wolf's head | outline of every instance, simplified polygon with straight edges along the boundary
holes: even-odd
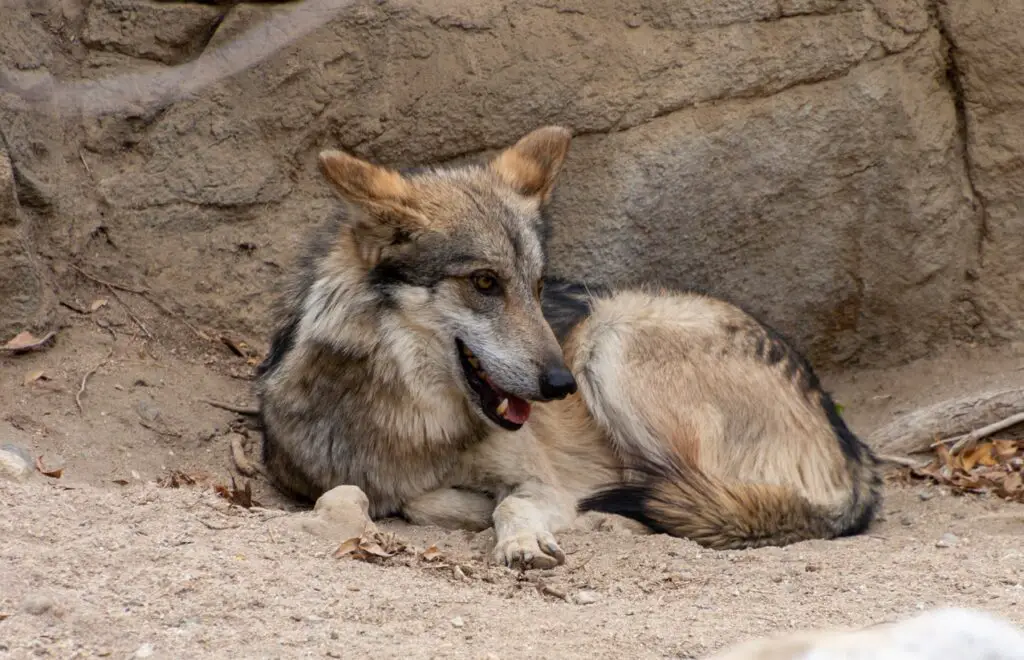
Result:
[[[381,330],[431,345],[419,353],[432,362],[430,371],[446,379],[445,386],[460,388],[483,417],[510,431],[520,428],[528,419],[531,401],[558,400],[576,391],[575,379],[565,366],[559,345],[542,313],[540,300],[545,266],[541,209],[547,202],[570,145],[569,130],[548,126],[532,132],[485,165],[438,168],[407,174],[381,167],[337,151],[323,151],[319,158],[321,171],[349,206],[342,232],[363,286],[370,287],[382,303],[392,326]]]

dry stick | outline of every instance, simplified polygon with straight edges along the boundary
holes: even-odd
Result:
[[[75,402],[80,414],[84,414],[84,409],[81,401],[81,397],[85,392],[89,378],[99,370],[103,366],[104,366],[114,353],[114,347],[111,347],[107,355],[92,369],[83,376],[80,386],[75,396]]]
[[[140,295],[146,294],[147,290],[129,286],[105,280],[90,274],[74,264],[70,264],[70,267],[86,278],[94,282],[106,287]]]
[[[86,278],[110,289],[114,289],[142,296],[148,302],[166,315],[180,322],[200,338],[209,341],[210,337],[186,320],[172,311],[154,298],[149,288],[138,288],[105,280],[89,273],[71,263],[72,268]],[[122,305],[126,304],[115,294]]]
[[[173,430],[163,429],[159,428],[152,424],[141,419],[139,422],[141,426],[163,436],[181,438],[182,434]]]
[[[248,477],[253,477],[257,475],[258,471],[247,457],[242,442],[243,437],[235,433],[230,442],[230,446],[233,462],[240,473]]]
[[[31,344],[24,345],[16,347],[0,346],[0,351],[5,352],[16,353],[25,352],[38,349],[47,343],[56,335],[55,330],[47,333],[44,337]]]
[[[203,399],[202,401],[211,406],[224,410],[248,416],[257,416],[261,413],[259,407],[247,407],[218,401],[209,399]]]
[[[538,591],[544,595],[549,595],[564,601],[568,601],[568,597],[566,593],[548,584],[542,583],[538,585]]]
[[[1024,423],[1024,412],[1021,412],[976,430],[964,435],[939,441],[932,444],[932,447],[953,443],[950,449],[950,453],[956,454],[969,444],[1020,423]]]
[[[157,300],[153,298],[151,294],[147,293],[141,295],[159,310],[169,317],[179,321],[200,338],[208,341],[212,339],[184,318],[174,313]]]
[[[926,463],[891,454],[877,454],[876,457],[880,461],[905,467],[916,468],[925,465]]]
[[[82,308],[74,304],[64,300],[60,300],[59,303],[60,305],[77,313],[81,315],[87,315],[90,313]]]
[[[922,453],[931,454],[934,450],[932,443],[941,438],[955,438],[1014,414],[1024,412],[1024,388],[1019,387],[1005,390],[986,391],[937,403],[899,416],[889,423],[874,431],[867,438],[868,443],[879,452],[903,455]]]
[[[112,295],[124,308],[126,313],[129,317],[143,332],[149,339],[153,339],[153,336],[142,322],[132,311],[130,307],[123,299],[118,292],[116,288],[108,284],[107,287]]]

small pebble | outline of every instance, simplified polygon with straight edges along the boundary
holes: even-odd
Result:
[[[0,450],[0,477],[14,481],[24,481],[33,475],[34,471],[31,459],[26,460],[25,456],[26,452],[19,447],[12,445],[5,445]]]
[[[579,592],[575,596],[575,601],[577,604],[584,605],[596,603],[598,599],[598,595],[595,591],[584,590]]]
[[[26,597],[22,603],[22,609],[27,613],[33,615],[42,615],[50,611],[54,608],[55,604],[54,600],[48,596],[40,594],[33,594]]]
[[[934,493],[931,491],[921,491],[918,495],[919,499],[923,501],[928,501],[934,497]]]
[[[945,533],[937,542],[936,540],[935,546],[939,548],[947,548],[955,546],[959,540],[957,536],[951,533]]]
[[[146,658],[151,657],[154,653],[154,649],[151,643],[144,643],[136,650],[133,657],[136,658]]]
[[[455,616],[451,621],[451,625],[456,628],[460,628],[464,627],[465,623],[464,619],[459,616]]]

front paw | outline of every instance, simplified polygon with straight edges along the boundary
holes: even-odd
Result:
[[[514,568],[527,569],[549,569],[564,564],[566,556],[556,542],[553,535],[547,532],[531,532],[525,531],[508,538],[499,539],[493,554],[495,562]]]

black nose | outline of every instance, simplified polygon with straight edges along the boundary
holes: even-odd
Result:
[[[571,394],[577,392],[577,384],[571,372],[563,366],[550,368],[542,372],[540,379],[540,392],[544,400],[562,399]]]

